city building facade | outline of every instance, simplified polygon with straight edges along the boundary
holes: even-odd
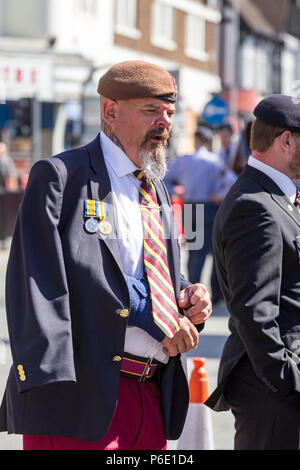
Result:
[[[231,115],[237,115],[246,119],[250,118],[253,108],[260,98],[275,93],[292,94],[297,81],[300,77],[299,73],[300,33],[300,0],[222,0],[220,7],[222,18],[220,26],[219,59],[219,70],[222,83],[223,96],[230,106]]]
[[[99,107],[99,98],[96,93],[98,78],[114,63],[125,60],[147,60],[158,64],[169,70],[176,79],[180,97],[178,102],[171,150],[174,154],[192,150],[193,136],[198,114],[212,95],[221,91],[221,82],[218,73],[218,27],[221,20],[218,0],[63,0],[27,0],[23,2],[16,0],[0,0],[0,128],[1,138],[7,141],[11,153],[21,169],[25,159],[28,164],[42,157],[49,156],[69,147],[85,143],[99,131],[100,122]]]

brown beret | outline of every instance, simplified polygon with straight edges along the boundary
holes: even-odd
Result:
[[[170,73],[158,65],[142,61],[126,61],[114,65],[100,78],[97,91],[101,96],[117,100],[121,100],[152,97],[175,103],[177,96],[177,89],[175,80]]]

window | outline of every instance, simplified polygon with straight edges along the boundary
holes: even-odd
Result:
[[[269,81],[268,72],[269,68],[268,59],[267,48],[262,45],[258,44],[257,46],[256,53],[256,75],[257,73],[256,82],[256,88],[263,94],[268,91],[268,85]]]
[[[137,39],[141,36],[141,32],[137,29],[136,25],[137,21],[137,0],[116,0],[116,29],[115,27],[117,33]]]
[[[175,50],[177,47],[175,40],[175,21],[174,8],[170,5],[165,4],[158,1],[155,1],[153,5],[152,26],[152,37],[151,41],[155,46],[171,50]]]
[[[204,18],[188,14],[186,17],[185,30],[186,45],[185,50],[186,55],[192,58],[200,60],[207,60],[208,55],[205,51],[205,37],[206,33],[205,28],[205,22]]]
[[[256,80],[256,69],[255,65],[256,60],[255,47],[254,41],[251,39],[247,39],[244,43],[242,49],[242,87],[246,89],[250,89],[255,88]]]
[[[76,0],[76,7],[78,11],[84,12],[89,14],[93,14],[97,13],[97,6],[98,0]]]
[[[292,51],[288,50],[284,50],[282,54],[282,60],[281,64],[282,66],[282,93],[284,94],[291,95],[293,87],[293,82],[295,81],[296,77],[296,57],[294,53]]]
[[[269,91],[271,80],[270,64],[269,57],[272,55],[267,43],[258,41],[253,38],[247,38],[244,42],[241,50],[242,64],[241,72],[242,78],[241,87],[247,89],[255,89],[263,94]]]

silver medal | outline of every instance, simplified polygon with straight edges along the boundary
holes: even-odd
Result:
[[[92,218],[90,218],[85,222],[85,226],[86,230],[90,233],[96,233],[98,229],[99,223],[96,219]]]

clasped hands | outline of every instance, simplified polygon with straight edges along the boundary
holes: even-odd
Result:
[[[190,285],[180,292],[179,301],[179,306],[186,311],[186,316],[180,315],[179,324],[180,322],[180,329],[172,339],[166,336],[162,342],[163,346],[163,350],[168,356],[173,357],[179,353],[183,353],[187,352],[191,349],[195,349],[198,345],[199,337],[198,331],[194,325],[200,324],[206,321],[212,312],[212,305],[209,294],[206,288],[203,284],[198,283],[196,284]]]

